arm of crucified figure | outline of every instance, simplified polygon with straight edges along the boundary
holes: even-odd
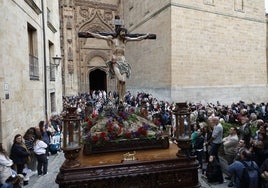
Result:
[[[107,40],[111,40],[113,37],[113,35],[111,34],[101,33],[85,32],[79,32],[78,35],[80,38],[94,38]]]
[[[150,34],[148,33],[137,37],[133,37],[125,36],[125,39],[128,41],[140,41],[147,38]]]

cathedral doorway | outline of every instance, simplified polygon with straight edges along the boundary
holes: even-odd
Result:
[[[92,71],[89,74],[89,84],[90,92],[91,94],[93,90],[103,90],[107,92],[107,77],[105,71],[98,69],[96,69]]]

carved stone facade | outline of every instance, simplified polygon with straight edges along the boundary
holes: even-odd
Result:
[[[109,60],[110,49],[105,41],[100,41],[96,39],[84,39],[78,38],[78,32],[85,32],[89,31],[94,32],[114,32],[114,18],[118,13],[118,4],[117,0],[109,1],[109,4],[102,1],[77,0],[75,1],[62,1],[61,7],[62,23],[61,21],[62,33],[62,49],[64,56],[64,63],[66,66],[63,71],[64,85],[64,95],[75,95],[79,92],[92,92],[92,90],[114,90],[115,85],[115,81],[108,79],[108,69],[105,62]]]
[[[133,93],[140,91],[151,93],[159,99],[171,101],[214,102],[218,101],[227,104],[241,100],[248,102],[260,102],[267,101],[267,78],[266,27],[267,23],[264,10],[264,3],[259,1],[232,0],[227,2],[220,2],[213,0],[188,1],[184,0],[179,2],[170,0],[146,0],[140,1],[126,0],[122,1],[118,0],[111,1],[107,0],[79,0],[69,1],[62,1],[61,9],[62,21],[62,48],[64,56],[64,95],[71,95],[80,92],[88,92],[94,89],[104,89],[108,91],[115,91],[115,80],[109,79],[105,63],[109,58],[110,49],[105,41],[94,39],[77,38],[78,31],[114,32],[113,17],[118,14],[124,19],[124,25],[130,33],[153,33],[157,35],[157,40],[148,40],[136,43],[128,43],[126,49],[126,57],[132,68],[131,78],[127,80],[127,89]]]

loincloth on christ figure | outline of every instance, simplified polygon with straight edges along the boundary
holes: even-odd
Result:
[[[112,79],[114,79],[116,76],[113,66],[113,63],[115,63],[119,70],[121,75],[126,74],[126,77],[129,78],[131,73],[131,66],[126,62],[128,61],[117,61],[115,62],[109,61],[105,63],[107,64],[106,65],[108,66],[109,70],[109,77]]]

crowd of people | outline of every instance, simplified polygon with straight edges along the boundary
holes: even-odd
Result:
[[[256,187],[267,187],[268,171],[268,103],[254,104],[256,103],[247,104],[240,100],[238,103],[234,103],[229,106],[218,103],[216,104],[188,103],[190,115],[190,120],[192,145],[192,150],[191,154],[196,156],[200,165],[200,169],[209,182],[214,182],[223,183],[224,180],[219,158],[222,157],[228,162],[228,174],[227,179],[230,180],[229,187],[242,187],[241,182],[245,182],[242,176],[245,167],[244,160],[247,166],[253,166],[256,172],[256,176],[249,178],[251,182],[247,184]],[[66,112],[66,107],[71,106],[77,107],[77,113],[81,115],[83,121],[91,114],[101,114],[105,105],[113,105],[119,108],[121,104],[126,108],[130,107],[135,108],[140,115],[154,122],[161,129],[166,130],[168,126],[173,127],[169,133],[171,137],[176,129],[174,111],[176,107],[176,103],[172,102],[160,101],[150,94],[142,92],[133,95],[129,92],[126,93],[124,103],[120,104],[118,95],[114,92],[94,91],[91,93],[83,93],[76,96],[63,97],[63,110],[62,114],[52,116],[49,121],[40,121],[38,126],[29,128],[24,135],[18,134],[14,137],[13,145],[10,152],[7,152],[0,143],[0,171],[3,172],[3,168],[9,169],[5,176],[1,174],[1,179],[2,187],[8,187],[15,184],[21,180],[26,184],[29,179],[28,173],[35,172],[40,176],[48,173],[48,156],[52,153],[50,150],[51,140],[54,134],[62,132],[62,117]],[[229,124],[228,129],[223,125]]]
[[[219,155],[225,159],[229,165],[227,169],[228,173],[227,179],[230,180],[229,187],[245,187],[240,185],[243,181],[242,176],[243,170],[246,166],[241,162],[246,161],[250,166],[252,163],[256,173],[256,178],[251,178],[251,183],[246,183],[252,187],[267,187],[266,181],[268,173],[267,165],[268,149],[268,104],[263,103],[257,104],[253,103],[247,104],[243,101],[239,101],[238,103],[234,103],[229,106],[225,105],[208,103],[209,104],[195,103],[188,103],[190,114],[190,119],[192,146],[192,155],[197,156],[202,172],[209,182],[214,182],[223,183],[224,179],[220,163]],[[159,101],[150,94],[140,92],[135,96],[128,92],[125,94],[124,107],[130,106],[136,108],[141,115],[152,121],[164,131],[169,124],[172,128],[170,134],[172,137],[175,130],[175,120],[174,111],[176,107],[176,103],[171,103],[164,101]],[[91,94],[82,94],[78,96],[65,98],[65,104],[77,104],[78,110],[85,119],[86,116],[85,110],[88,104],[92,107],[90,113],[94,113],[98,114],[102,112],[103,106],[111,102],[116,103],[116,93],[103,94],[103,91],[98,91]],[[230,126],[223,127],[226,123]],[[202,163],[207,163],[206,168]]]
[[[0,181],[1,188],[20,188],[28,184],[30,176],[36,173],[39,176],[45,176],[48,172],[48,162],[49,156],[52,152],[50,148],[52,142],[51,140],[54,134],[61,131],[61,121],[60,116],[52,116],[49,121],[40,121],[37,126],[28,128],[24,134],[16,134],[14,138],[12,146],[10,152],[7,152],[0,142]]]

